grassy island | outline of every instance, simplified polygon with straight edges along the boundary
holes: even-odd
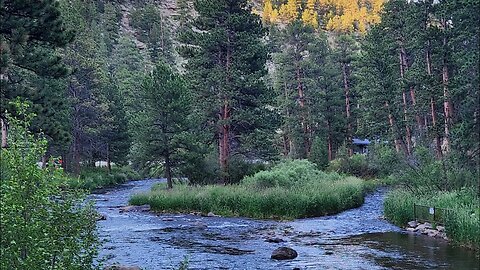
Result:
[[[204,213],[213,212],[217,214],[228,216],[240,216],[256,218],[290,219],[297,218],[319,216],[337,213],[344,210],[360,206],[363,202],[366,186],[363,180],[355,177],[345,176],[335,173],[326,173],[316,169],[315,165],[305,160],[295,160],[279,164],[267,171],[262,171],[245,178],[237,185],[222,186],[216,185],[199,186],[177,185],[171,190],[167,190],[164,185],[157,185],[149,193],[136,195],[131,198],[130,203],[136,205],[148,204],[156,211],[183,212],[199,211]]]

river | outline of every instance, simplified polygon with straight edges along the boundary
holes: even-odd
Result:
[[[181,262],[187,259],[189,269],[340,269],[479,269],[478,257],[472,251],[451,245],[446,241],[408,233],[382,219],[382,205],[386,190],[380,189],[365,197],[365,202],[361,207],[330,216],[295,220],[286,222],[240,218],[208,217],[186,214],[156,214],[148,212],[120,212],[118,207],[127,205],[131,194],[149,191],[153,184],[164,180],[133,181],[115,188],[91,195],[99,212],[105,216],[106,220],[98,221],[99,235],[105,242],[99,256],[107,259],[106,264],[136,265],[144,269],[177,269]],[[279,246],[287,246],[296,250],[299,255],[296,259],[287,261],[277,261],[269,259],[272,251]],[[267,242],[266,239],[283,240],[281,243]]]

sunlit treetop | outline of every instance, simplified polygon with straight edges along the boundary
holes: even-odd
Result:
[[[264,0],[261,15],[262,19],[265,24],[287,24],[296,20],[301,20],[305,25],[309,25],[315,28],[321,27],[327,30],[342,32],[356,32],[365,33],[370,26],[380,22],[380,13],[385,0],[296,0],[283,0],[272,2],[272,0]]]

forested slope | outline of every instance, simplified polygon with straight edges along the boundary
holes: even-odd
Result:
[[[25,26],[18,22],[19,15],[9,9],[3,9],[2,26],[2,74],[2,121],[7,125],[3,110],[15,111],[8,103],[20,96],[32,103],[36,115],[32,128],[36,132],[43,132],[50,142],[47,156],[62,156],[66,170],[79,174],[80,165],[102,160],[119,164],[131,163],[137,168],[159,168],[166,155],[147,156],[146,148],[155,149],[155,141],[145,143],[145,119],[151,116],[144,95],[144,78],[161,62],[179,74],[192,95],[188,131],[195,139],[185,136],[172,166],[183,170],[180,174],[219,179],[237,178],[234,168],[244,161],[267,161],[285,157],[310,159],[323,168],[341,152],[351,156],[354,150],[352,139],[357,137],[389,143],[414,166],[418,165],[414,149],[427,148],[439,160],[452,155],[473,168],[478,160],[478,72],[478,4],[474,1],[364,1],[352,3],[348,1],[246,1],[229,10],[230,1],[217,2],[180,0],[158,1],[73,1],[56,2],[63,23],[52,22],[52,27],[66,28],[66,36],[54,38],[54,43],[43,44],[42,30],[30,25],[31,33],[15,39],[15,33],[25,33]],[[213,82],[227,76],[232,83],[224,87]],[[20,13],[30,14],[28,8],[19,6]],[[210,169],[201,173],[194,166]],[[261,18],[264,28],[256,28]],[[26,53],[25,48],[33,48],[34,53]],[[237,14],[236,7],[246,11]]]

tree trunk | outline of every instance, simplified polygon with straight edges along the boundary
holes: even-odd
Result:
[[[285,134],[281,137],[283,137],[283,155],[286,157],[288,157],[290,150],[290,141],[287,135]]]
[[[415,89],[412,85],[412,87],[410,87],[410,97],[412,102],[412,106],[415,112],[415,118],[417,123],[417,127],[419,132],[423,133],[423,129],[424,129],[422,120],[417,110]]]
[[[226,122],[229,118],[229,111],[228,100],[224,100],[224,105],[221,111],[221,119],[224,123],[221,125],[219,133],[219,162],[222,175],[221,174],[220,180],[220,184],[226,184],[228,181],[228,170],[229,148],[229,126]]]
[[[408,121],[408,107],[406,95],[406,89],[402,89],[402,93],[403,109],[405,129],[406,151],[406,155],[410,155],[412,150],[411,133],[410,127]],[[405,79],[405,73],[407,69],[406,53],[405,49],[402,44],[401,46],[399,55],[400,67],[400,75],[403,82]]]
[[[345,106],[347,125],[347,139],[348,155],[351,156],[353,155],[352,140],[353,142],[352,134],[351,117],[351,113],[350,90],[348,80],[348,74],[347,65],[346,63],[342,63],[342,71],[343,81],[345,93]]]
[[[409,124],[408,126],[407,107],[407,103],[405,90],[402,94],[404,111],[404,116],[406,135],[407,153],[409,155],[411,155],[412,147],[411,132]]]
[[[448,60],[447,50],[448,41],[446,35],[447,27],[447,23],[445,19],[442,19],[442,24],[444,32],[443,43],[443,48],[444,50],[442,62],[442,75],[443,95],[444,103],[443,101],[444,113],[444,138],[442,148],[443,153],[448,153],[450,150],[450,127],[452,123],[452,106],[450,98],[449,89],[448,87],[449,81]]]
[[[291,133],[290,129],[286,126],[285,125],[284,136],[283,134],[284,144],[284,156],[287,157],[290,155],[291,147]],[[289,98],[288,91],[288,89],[285,81],[284,84],[284,98],[286,102]],[[285,118],[288,119],[290,118],[290,112],[288,106],[285,106]]]
[[[332,140],[331,125],[330,121],[327,121],[328,135],[327,141],[328,147],[328,160],[331,161],[333,160],[333,149]]]
[[[7,136],[8,132],[6,119],[2,118],[0,118],[1,130],[1,148],[6,148],[8,147]]]
[[[41,168],[44,169],[46,168],[48,157],[47,159],[47,154],[43,154],[45,155],[42,155],[41,164]]]
[[[228,183],[229,174],[228,167],[230,148],[229,134],[230,130],[230,107],[229,100],[225,93],[220,96],[220,100],[223,104],[219,112],[219,118],[221,125],[219,128],[219,162],[221,173],[219,180],[219,184],[224,184]],[[227,44],[225,56],[225,82],[228,87],[231,83],[230,73],[230,69],[232,53],[231,41],[232,37],[230,31],[227,36]]]
[[[74,137],[73,148],[73,156],[72,160],[73,164],[73,172],[75,175],[79,175],[80,173],[80,155],[79,150],[80,152],[79,145],[77,138]]]
[[[167,180],[167,187],[168,189],[172,189],[173,187],[172,176],[171,169],[171,165],[170,156],[168,153],[165,157],[165,176]]]
[[[298,100],[300,109],[301,117],[301,124],[303,132],[303,145],[302,158],[308,158],[311,148],[311,137],[309,124],[307,120],[306,110],[305,105],[305,97],[304,86],[302,82],[303,77],[302,70],[299,64],[300,60],[296,58],[296,78],[297,82]]]
[[[432,119],[432,127],[434,134],[434,143],[436,155],[437,159],[441,159],[443,155],[441,148],[440,138],[438,134],[437,126],[436,111],[436,104],[435,99],[433,94],[432,93],[430,100],[430,111]],[[426,56],[426,60],[427,74],[429,78],[432,77],[432,73],[431,52],[431,44],[430,39],[427,43]],[[427,127],[427,123],[425,123],[425,127]]]
[[[109,173],[111,173],[111,167],[110,152],[109,144],[107,143],[106,155],[107,167]]]
[[[401,152],[401,143],[399,139],[398,140],[397,135],[395,131],[395,125],[393,116],[390,111],[389,106],[389,104],[386,100],[385,105],[385,106],[388,112],[388,119],[392,134],[393,134],[394,138],[395,148],[397,152],[397,153]]]

